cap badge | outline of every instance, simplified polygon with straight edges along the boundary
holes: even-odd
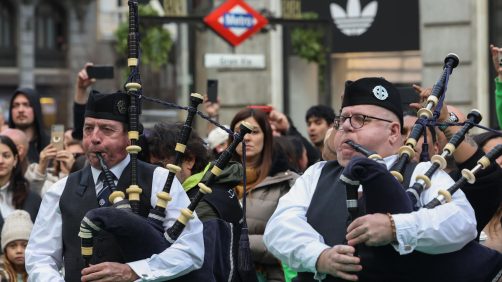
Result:
[[[382,101],[387,99],[388,97],[388,93],[386,89],[382,86],[380,85],[378,85],[374,87],[372,91],[374,95],[377,99],[382,100]]]
[[[125,114],[127,110],[126,101],[122,99],[116,102],[118,103],[116,104],[118,112],[121,114]]]

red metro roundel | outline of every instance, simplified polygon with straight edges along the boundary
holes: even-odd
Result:
[[[238,45],[245,40],[258,31],[263,27],[268,24],[268,20],[253,9],[246,3],[242,0],[228,0],[204,18],[204,22],[220,35],[224,39],[234,46]]]

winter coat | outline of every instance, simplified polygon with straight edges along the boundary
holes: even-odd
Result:
[[[246,215],[249,232],[249,237],[252,254],[256,269],[266,276],[267,281],[284,281],[284,276],[280,261],[271,254],[264,245],[263,236],[266,224],[275,210],[277,206],[280,197],[287,193],[298,176],[296,173],[286,170],[267,177],[247,193],[247,202]]]

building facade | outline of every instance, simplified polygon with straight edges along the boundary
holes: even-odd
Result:
[[[344,82],[364,76],[382,76],[401,86],[417,83],[426,86],[432,86],[440,76],[443,60],[450,51],[459,55],[461,64],[454,70],[448,87],[447,102],[459,107],[466,112],[473,108],[479,109],[484,115],[483,125],[495,126],[495,114],[493,104],[494,72],[488,50],[489,43],[502,46],[502,2],[494,0],[415,0],[408,11],[403,10],[396,12],[416,16],[416,28],[411,28],[407,34],[395,36],[393,40],[380,40],[393,44],[412,41],[409,45],[393,50],[371,49],[379,40],[373,38],[367,44],[356,44],[353,50],[340,43],[336,37],[326,42],[333,51],[327,56],[328,68],[321,74],[316,64],[308,62],[292,52],[289,37],[294,26],[278,23],[272,24],[234,48],[201,22],[175,23],[173,30],[175,45],[166,67],[159,72],[145,71],[143,76],[148,95],[186,104],[190,92],[205,93],[207,79],[219,79],[219,96],[222,103],[220,121],[227,124],[239,108],[249,104],[269,104],[291,116],[301,132],[305,132],[305,112],[310,106],[321,103],[330,105],[338,112]],[[115,40],[114,31],[127,14],[127,1],[58,0],[1,0],[0,5],[0,107],[5,111],[13,91],[18,87],[34,87],[46,98],[43,102],[48,125],[55,123],[71,124],[71,107],[77,73],[88,60],[98,64],[121,66],[125,65],[114,50]],[[370,9],[393,1],[365,0],[327,0],[323,1],[299,1],[304,12],[309,10],[312,3],[320,3],[321,10],[330,11],[330,5],[335,4],[346,13],[358,6],[360,13],[370,13],[374,26],[380,14],[393,9],[386,9],[373,13]],[[257,55],[264,57],[264,66],[259,68],[207,67],[205,61],[206,54]],[[251,7],[274,18],[283,18],[284,4],[291,5],[294,0],[246,0]],[[190,0],[185,2],[188,15],[202,18],[225,0]],[[123,78],[117,76],[115,80],[98,82],[94,87],[105,92],[122,88]],[[162,107],[151,107],[157,117],[173,118]],[[331,18],[327,20],[331,26],[326,32],[344,32],[332,22],[336,20],[327,12]],[[177,1],[150,1],[162,9],[163,4]],[[325,88],[318,83],[319,76],[325,76]],[[370,27],[362,36],[372,33]],[[362,32],[356,28],[353,33]],[[392,16],[383,14],[386,19]]]

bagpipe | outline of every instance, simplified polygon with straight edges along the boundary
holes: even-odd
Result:
[[[417,112],[418,119],[412,128],[410,134],[405,143],[399,150],[399,159],[392,167],[391,172],[401,184],[403,181],[403,173],[406,166],[413,158],[415,153],[414,149],[420,137],[426,132],[425,128],[430,120],[435,121],[439,117],[448,83],[449,77],[453,70],[459,63],[459,57],[455,54],[451,53],[447,55],[444,61],[443,71],[439,79],[434,86],[427,100],[426,105]],[[419,180],[422,186],[416,185],[410,193],[420,194],[421,189],[427,188],[423,185],[428,183],[426,176]],[[438,165],[442,165],[446,166],[446,162],[438,159]],[[437,168],[437,167],[429,173],[432,175]],[[431,111],[435,107],[434,113]],[[460,143],[461,139],[457,142]]]
[[[461,249],[450,253],[430,255],[416,251],[409,255],[401,256],[389,246],[379,247],[364,247],[371,252],[372,256],[376,262],[377,270],[363,266],[371,275],[372,271],[379,272],[391,265],[403,271],[394,271],[401,277],[414,277],[412,281],[492,281],[493,278],[502,273],[502,255],[496,251],[488,248],[472,240]],[[361,146],[350,141],[346,142],[363,155],[367,158],[354,157],[344,169],[340,178],[346,184],[347,194],[347,205],[351,219],[354,220],[360,213],[357,195],[359,184],[363,187],[363,196],[361,197],[366,214],[380,213],[389,214],[410,213],[415,211],[409,194],[402,185],[387,169],[381,158],[373,152],[365,149]],[[475,173],[481,169],[485,168],[502,154],[502,144],[499,144],[479,160],[477,166],[471,170],[463,170],[463,177],[444,192],[439,192],[439,196],[425,205],[425,209],[433,209],[448,201],[443,199],[451,200],[451,195],[466,183],[475,181]],[[358,248],[358,253],[365,252]],[[461,267],[468,264],[469,267]]]
[[[184,107],[147,97],[142,94],[139,71],[138,14],[138,1],[128,1],[129,9],[129,33],[128,42],[129,56],[128,63],[131,73],[125,86],[127,93],[130,97],[129,116],[129,130],[128,134],[131,144],[127,148],[130,158],[131,175],[130,185],[126,190],[128,200],[123,192],[115,190],[112,176],[104,160],[99,156],[102,170],[105,175],[106,184],[114,190],[109,199],[112,206],[93,209],[87,212],[81,222],[79,236],[81,240],[81,251],[87,268],[96,251],[94,247],[94,239],[99,232],[111,233],[121,249],[122,258],[120,262],[124,263],[148,258],[155,254],[159,254],[171,246],[179,237],[190,220],[194,217],[193,213],[204,196],[212,192],[210,187],[229,162],[236,148],[243,140],[245,135],[251,132],[253,128],[249,123],[241,122],[238,133],[234,133],[215,122],[196,109],[203,102],[203,98],[200,94],[192,93],[190,97],[190,103],[189,107]],[[151,208],[147,217],[138,214],[142,189],[138,184],[137,168],[138,154],[143,149],[138,145],[140,134],[139,129],[139,117],[141,105],[141,100],[148,100],[179,109],[186,110],[188,113],[175,147],[175,162],[166,166],[169,172],[162,191],[157,194],[157,201],[155,207]],[[172,199],[170,192],[176,173],[179,172],[188,139],[191,133],[193,120],[198,115],[228,132],[232,139],[231,143],[218,159],[213,162],[203,178],[204,182],[198,183],[198,191],[187,208],[181,209],[180,215],[172,226],[165,231],[164,224],[166,213],[166,208]],[[182,281],[236,281],[234,265],[231,243],[233,234],[229,234],[231,226],[221,220],[211,220],[203,222],[205,253],[203,267],[179,278]],[[243,271],[250,271],[253,267],[244,264],[253,262],[244,255],[238,259]],[[220,246],[229,252],[219,258],[217,254]]]
[[[361,153],[365,158],[357,156],[352,159],[344,169],[339,179],[346,185],[347,205],[349,213],[349,223],[363,213],[368,214],[379,213],[390,214],[411,213],[420,208],[433,209],[452,200],[452,195],[466,183],[473,183],[476,179],[475,174],[479,171],[486,168],[502,154],[502,144],[498,145],[479,160],[475,168],[471,170],[463,169],[462,178],[449,188],[440,191],[438,196],[423,206],[419,205],[421,192],[431,186],[431,178],[437,170],[446,167],[445,157],[452,155],[470,129],[478,124],[481,119],[480,113],[475,110],[471,111],[461,130],[451,138],[441,154],[433,156],[431,160],[432,164],[424,175],[417,175],[415,183],[409,187],[403,187],[404,175],[408,164],[413,157],[414,147],[430,120],[439,116],[439,110],[436,106],[434,116],[431,111],[432,105],[441,105],[449,74],[452,68],[458,64],[458,58],[450,54],[445,60],[444,72],[432,92],[433,98],[429,97],[427,106],[418,112],[419,118],[404,146],[400,148],[398,159],[389,171],[382,158],[376,153],[350,140],[346,142],[357,152]],[[394,281],[490,281],[502,274],[502,254],[483,246],[473,240],[458,251],[443,254],[431,255],[416,251],[410,254],[401,256],[390,245],[379,247],[358,246],[358,256],[364,248],[366,256],[373,259],[373,265],[364,265],[364,258],[361,259],[368,279],[372,281],[382,276],[370,276],[376,273],[392,273]],[[362,185],[362,197],[358,197],[358,188]]]

